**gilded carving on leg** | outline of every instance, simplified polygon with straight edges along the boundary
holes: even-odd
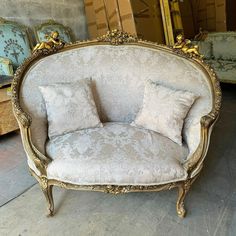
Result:
[[[48,216],[53,216],[54,210],[54,205],[52,191],[53,185],[49,185],[48,182],[48,181],[47,177],[44,176],[40,178],[40,185],[42,190],[44,194],[48,205],[47,208],[48,212],[47,213]]]

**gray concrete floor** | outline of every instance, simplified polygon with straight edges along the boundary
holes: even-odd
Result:
[[[23,193],[27,189],[31,187],[31,186],[37,182],[32,178],[29,174],[26,158],[26,155],[23,148],[19,132],[14,132],[1,136],[0,137],[0,206],[1,206]]]
[[[176,194],[175,190],[156,193],[133,193],[115,196],[101,193],[90,192],[68,191],[55,188],[55,195],[56,215],[52,218],[44,217],[45,207],[45,200],[38,186],[35,186],[17,198],[0,208],[0,235],[149,235],[180,235],[203,236],[208,235],[231,236],[236,235],[236,85],[223,85],[223,104],[220,118],[212,134],[211,143],[204,167],[199,177],[193,185],[185,201],[188,212],[184,220],[177,218],[175,210]],[[13,160],[11,169],[11,158],[9,162],[5,163],[2,168],[2,161],[0,169],[6,169],[4,173],[0,171],[0,193],[6,200],[8,195],[14,197],[14,189],[20,185],[18,180],[24,176],[26,184],[25,189],[30,187],[33,183],[28,179],[32,178],[27,174],[25,161],[16,165]],[[12,147],[12,158],[24,158],[24,153],[20,147],[18,135],[11,135],[1,141],[5,142],[0,147]],[[20,192],[24,189],[21,185]],[[15,191],[17,196],[19,191]],[[16,141],[19,145],[15,146]]]

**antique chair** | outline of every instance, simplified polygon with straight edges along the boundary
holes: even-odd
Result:
[[[204,54],[206,62],[213,67],[220,81],[226,83],[231,83],[236,84],[236,75],[235,77],[236,71],[236,32],[212,32],[206,34],[203,40],[193,42],[198,45],[199,45],[199,49],[202,54]]]
[[[19,124],[24,148],[27,154],[30,172],[38,181],[47,200],[49,215],[53,214],[54,208],[52,192],[52,187],[57,186],[70,189],[99,191],[116,194],[120,193],[167,190],[178,187],[177,214],[182,218],[185,214],[184,201],[186,194],[202,169],[209,145],[211,132],[218,117],[221,101],[221,93],[219,83],[214,72],[198,55],[182,51],[181,48],[176,49],[141,40],[126,33],[115,30],[95,40],[84,42],[79,42],[70,45],[38,50],[17,70],[13,83],[13,95],[12,99],[14,112]],[[105,127],[72,132],[52,140],[48,139],[48,126],[45,105],[38,87],[61,83],[75,82],[83,78],[92,78],[93,91],[98,113]],[[135,127],[130,125],[141,107],[144,88],[144,83],[147,79],[178,90],[186,90],[199,96],[187,115],[182,132],[184,142],[183,147],[157,133]],[[122,158],[117,154],[122,153]]]
[[[21,64],[22,64],[25,59],[31,55],[31,43],[28,36],[28,28],[16,22],[6,20],[2,18],[0,18],[0,57],[8,58],[11,61],[13,65],[14,70]]]
[[[62,40],[66,43],[70,43],[74,41],[74,36],[72,30],[68,27],[64,26],[64,25],[57,22],[53,20],[49,20],[39,25],[34,27],[34,30],[37,42],[39,43],[45,41],[47,41],[47,36],[51,34],[51,32],[56,31],[59,33],[61,40]]]

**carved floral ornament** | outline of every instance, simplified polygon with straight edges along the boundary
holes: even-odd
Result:
[[[106,42],[110,42],[113,45],[118,45],[131,42],[137,42],[138,40],[138,38],[136,36],[129,34],[125,32],[120,31],[116,29],[109,31],[104,35],[100,37],[97,38],[98,41]]]

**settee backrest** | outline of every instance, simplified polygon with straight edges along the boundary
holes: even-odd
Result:
[[[20,104],[23,110],[30,115],[32,119],[31,130],[32,141],[38,150],[44,153],[44,145],[47,138],[47,116],[44,102],[39,90],[39,86],[57,83],[73,82],[85,78],[92,78],[94,96],[101,120],[104,122],[110,121],[129,122],[133,121],[142,104],[145,81],[149,79],[174,89],[185,90],[191,91],[199,97],[194,104],[186,118],[183,133],[184,138],[191,150],[195,150],[199,143],[200,137],[200,120],[202,116],[207,115],[213,108],[214,104],[214,95],[212,81],[206,68],[195,60],[187,58],[183,55],[179,55],[168,48],[144,42],[133,43],[116,46],[105,43],[92,43],[79,43],[76,45],[70,45],[56,53],[42,58],[31,63],[25,71],[21,85],[19,96]]]

